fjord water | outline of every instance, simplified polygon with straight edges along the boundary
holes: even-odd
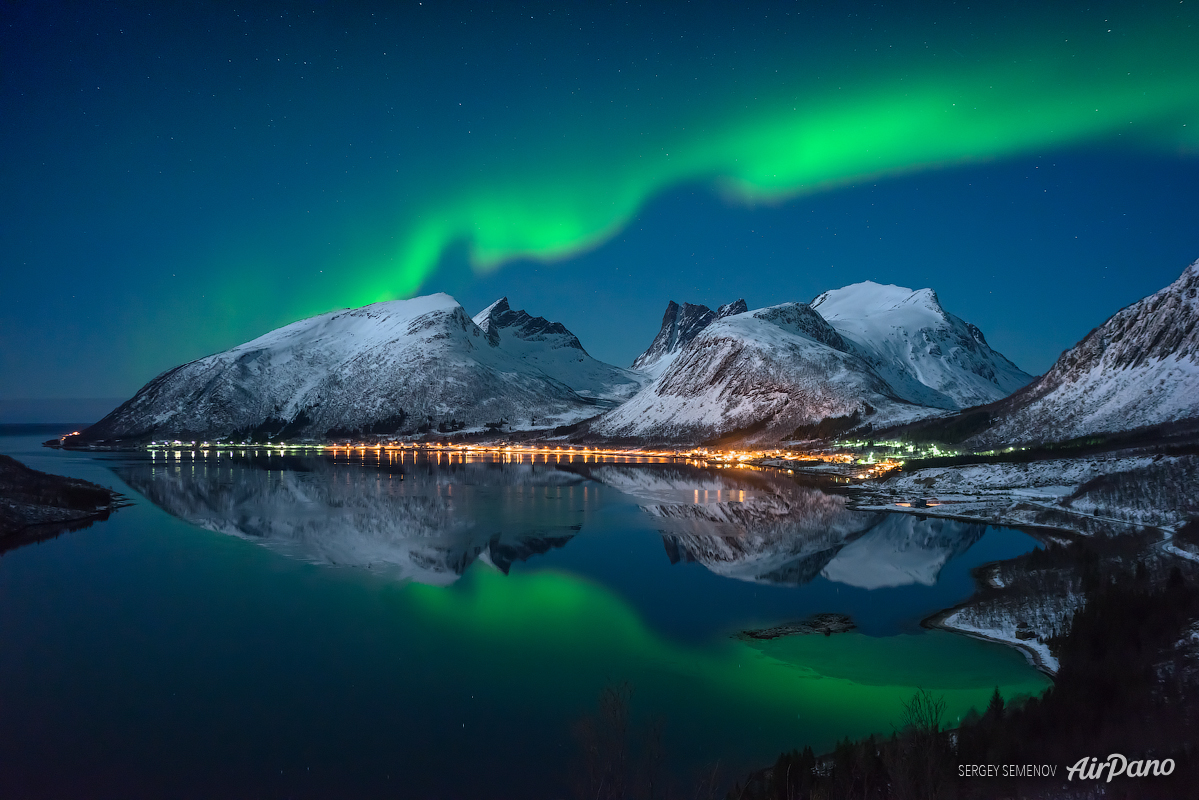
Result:
[[[781,750],[810,744],[819,752],[846,735],[889,734],[916,686],[945,696],[950,723],[998,686],[1005,695],[1041,692],[1048,681],[1009,648],[918,627],[919,619],[970,596],[972,566],[1027,551],[1035,542],[1016,530],[847,509],[845,500],[777,473],[622,460],[413,458],[362,453],[305,457],[270,454],[80,454],[40,449],[38,437],[2,437],[0,449],[37,468],[113,486],[135,502],[105,522],[0,556],[0,796],[276,796],[567,797],[580,754],[571,732],[605,686],[628,681],[633,725],[661,717],[668,768],[682,782],[717,762],[730,778],[772,761]],[[746,643],[733,633],[795,620],[818,612],[847,612],[860,627],[854,633]]]

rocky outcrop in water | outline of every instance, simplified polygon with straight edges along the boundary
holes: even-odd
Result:
[[[54,536],[66,530],[74,530],[106,517],[119,506],[120,494],[90,482],[41,472],[27,467],[9,456],[0,455],[0,551]]]

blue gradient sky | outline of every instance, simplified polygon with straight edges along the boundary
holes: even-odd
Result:
[[[865,279],[937,290],[947,309],[979,325],[995,347],[1035,374],[1117,309],[1167,284],[1199,254],[1199,82],[1199,3],[1007,4],[995,11],[944,4],[793,3],[636,5],[297,2],[268,4],[184,3],[11,3],[3,6],[0,33],[0,399],[128,396],[157,373],[313,313],[416,293],[448,290],[472,313],[503,294],[516,306],[567,324],[594,356],[625,366],[653,339],[666,301],[777,303]],[[945,101],[946,122],[918,113],[915,97]],[[796,160],[797,131],[819,157]]]

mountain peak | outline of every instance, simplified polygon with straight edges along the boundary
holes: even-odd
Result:
[[[487,335],[489,341],[494,346],[499,346],[501,331],[510,331],[512,336],[524,340],[545,341],[550,338],[554,339],[552,346],[573,348],[585,352],[577,337],[560,323],[547,320],[543,317],[534,317],[523,310],[512,310],[506,296],[496,301],[475,316],[473,320]]]
[[[871,281],[864,281],[822,293],[810,303],[825,319],[830,321],[841,316],[860,316],[886,312],[906,307],[926,310],[942,316],[945,312],[934,289],[928,288],[916,290],[891,284],[881,284]]]
[[[569,423],[594,414],[596,402],[519,350],[483,345],[484,334],[450,295],[436,294],[327,313],[292,323],[230,349],[168,370],[143,387],[135,396],[85,432],[91,442],[99,439],[141,441],[156,438],[216,439],[341,437],[362,434],[414,434],[442,422],[481,427],[487,422],[504,419],[526,426]],[[493,308],[489,318],[493,323],[504,316]],[[624,382],[632,388],[640,385],[630,376]],[[625,371],[607,367],[616,378]]]
[[[486,330],[486,326],[489,322],[492,315],[501,315],[507,313],[510,309],[508,298],[504,296],[494,302],[475,315],[474,321]]]
[[[732,303],[721,305],[716,312],[717,318],[721,319],[725,317],[748,312],[748,307],[744,298],[740,298]]]
[[[990,347],[979,328],[945,311],[932,288],[915,289],[866,281],[820,294],[811,305],[831,326],[852,343],[905,400],[948,410],[996,401],[1027,384],[1032,378]]]
[[[669,301],[664,314],[659,332],[648,349],[634,360],[632,369],[647,373],[655,377],[663,372],[682,349],[700,332],[717,320],[746,312],[748,308],[745,299],[739,299],[734,302],[722,305],[715,312],[705,305],[686,303],[680,305],[673,300]]]
[[[632,369],[656,375],[660,373],[680,349],[718,317],[705,305],[686,303],[680,305],[671,299],[666,307],[659,332],[648,349],[636,358],[632,365]]]

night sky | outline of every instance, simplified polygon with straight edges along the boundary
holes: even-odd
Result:
[[[668,299],[717,305],[744,296],[752,309],[864,280],[936,289],[946,309],[980,326],[993,346],[1035,375],[1115,310],[1170,283],[1199,253],[1199,0],[1134,3],[675,3],[648,5],[581,3],[59,3],[7,1],[0,10],[0,399],[126,397],[166,368],[229,347],[306,315],[434,291],[449,291],[473,314],[497,298],[568,325],[597,358],[625,366],[653,339]]]

